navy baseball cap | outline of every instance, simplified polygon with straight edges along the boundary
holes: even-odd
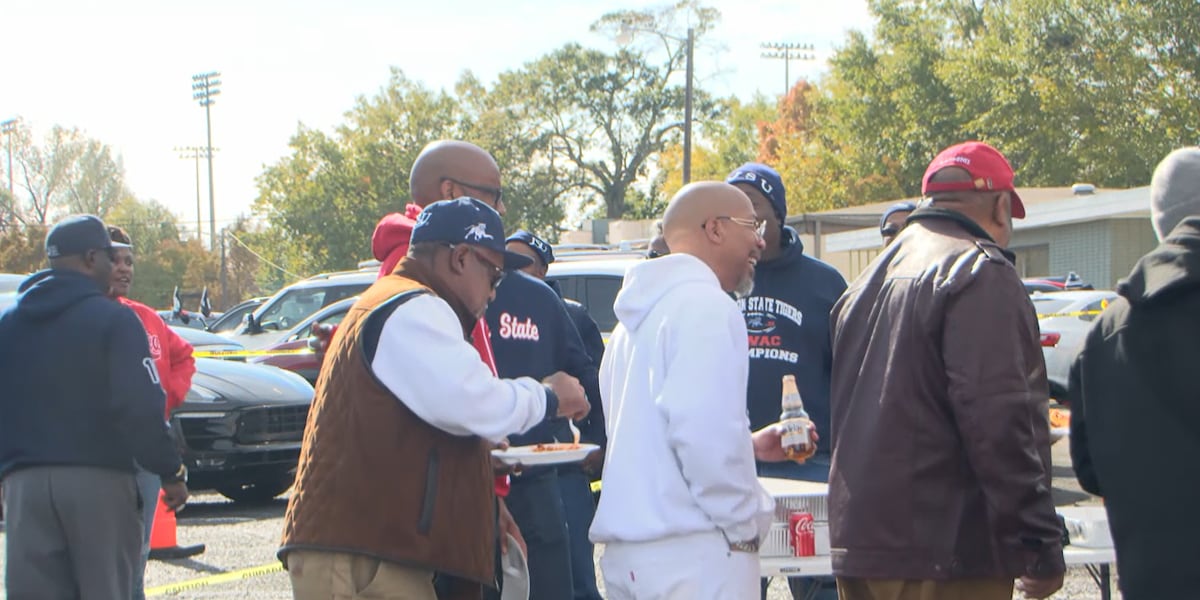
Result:
[[[520,242],[529,246],[539,257],[545,266],[553,263],[555,259],[552,247],[549,243],[542,239],[525,230],[519,230],[506,239],[506,243],[511,242]]]
[[[725,182],[730,184],[745,183],[757,188],[770,202],[782,225],[787,215],[786,191],[780,175],[776,170],[762,163],[747,163],[730,173]]]
[[[505,270],[521,269],[532,263],[532,258],[505,250],[505,238],[500,214],[480,200],[464,196],[456,199],[439,201],[426,206],[419,215],[411,235],[411,245],[426,242],[440,242],[452,244],[469,244],[488,248],[502,254]]]
[[[61,220],[50,229],[45,240],[45,250],[48,258],[57,258],[74,255],[80,255],[92,250],[119,248],[129,248],[130,245],[111,241],[106,224],[99,218],[92,215],[72,215]]]
[[[880,219],[880,228],[882,229],[886,224],[889,217],[893,214],[899,212],[912,212],[916,210],[917,206],[914,202],[908,201],[902,201],[889,206],[883,213]]]

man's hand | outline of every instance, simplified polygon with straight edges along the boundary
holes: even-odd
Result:
[[[1055,593],[1063,586],[1064,578],[1064,574],[1060,574],[1047,578],[1035,578],[1024,576],[1017,580],[1016,585],[1017,590],[1023,592],[1025,597],[1040,600],[1048,597]]]
[[[528,558],[528,553],[527,546],[515,521],[508,509],[503,498],[497,498],[498,504],[498,532],[500,547],[502,554],[507,554],[508,550],[508,542],[505,534],[512,535],[516,540],[523,554]]]
[[[162,483],[163,497],[163,502],[172,511],[177,512],[183,508],[189,496],[189,493],[186,484],[182,481],[178,481],[171,483]]]
[[[783,450],[781,439],[783,428],[776,422],[753,433],[752,438],[755,460],[763,462],[781,462],[789,460]],[[814,426],[812,430],[811,440],[814,447],[820,439]]]
[[[491,458],[494,476],[519,475],[524,466],[519,462],[509,465],[492,454]],[[494,445],[494,449],[505,450],[510,447],[507,439],[506,439]]]
[[[557,416],[578,420],[585,418],[590,410],[590,406],[583,388],[576,378],[560,371],[548,377],[543,382],[558,396],[559,404]]]

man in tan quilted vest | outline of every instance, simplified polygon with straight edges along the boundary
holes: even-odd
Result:
[[[326,355],[307,424],[296,481],[287,512],[280,556],[289,571],[297,600],[396,597],[424,600],[440,597],[433,591],[436,577],[444,598],[480,599],[483,587],[496,587],[494,490],[489,449],[508,435],[523,432],[551,417],[585,417],[589,404],[578,381],[560,371],[541,382],[528,378],[496,379],[467,339],[507,271],[528,265],[529,258],[504,250],[505,237],[499,213],[479,200],[467,197],[433,203],[420,212],[408,252],[391,273],[365,291],[338,328]]]

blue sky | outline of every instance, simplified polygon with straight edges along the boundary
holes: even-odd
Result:
[[[370,0],[207,0],[187,3],[168,0],[7,0],[4,14],[3,54],[8,59],[0,73],[0,120],[20,115],[40,134],[52,125],[77,126],[122,154],[130,187],[138,197],[159,199],[187,223],[195,220],[195,178],[193,162],[179,158],[173,147],[204,144],[204,111],[191,97],[191,75],[215,70],[222,72],[222,90],[213,106],[214,170],[218,226],[249,209],[256,194],[254,176],[287,153],[287,141],[299,123],[329,131],[360,95],[371,95],[386,82],[390,65],[400,67],[411,78],[433,88],[450,87],[465,69],[487,81],[570,41],[603,49],[614,49],[614,42],[588,31],[588,25],[606,11],[662,5],[635,1],[442,0],[429,2]],[[826,59],[852,29],[867,30],[871,25],[865,1],[821,2],[814,0],[710,0],[707,4],[722,11],[722,21],[695,55],[698,84],[720,95],[780,94],[784,85],[783,61],[761,59],[760,42],[809,42],[817,48],[818,61],[791,64],[791,78],[819,76]],[[207,224],[207,183],[201,184]]]

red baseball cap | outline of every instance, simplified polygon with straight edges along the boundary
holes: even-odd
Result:
[[[996,149],[985,143],[977,141],[969,141],[948,148],[939,153],[929,165],[924,175],[922,185],[922,194],[927,195],[932,192],[959,191],[977,191],[990,190],[1011,192],[1012,200],[1012,217],[1017,218],[1025,218],[1025,208],[1013,185],[1014,172],[1006,158]],[[965,170],[972,176],[972,181],[931,183],[930,179],[936,173],[947,167],[957,167]]]

